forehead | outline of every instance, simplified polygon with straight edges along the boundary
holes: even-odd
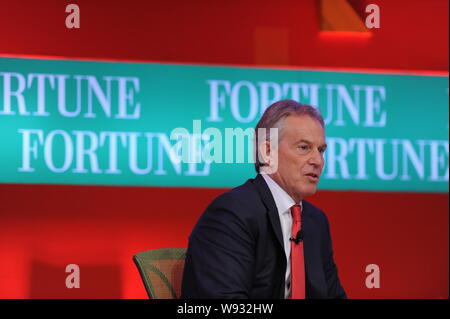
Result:
[[[283,127],[283,136],[286,140],[290,142],[294,142],[300,139],[304,139],[316,144],[325,144],[325,133],[323,128],[319,122],[315,119],[309,116],[305,115],[303,116],[290,116],[285,119]]]

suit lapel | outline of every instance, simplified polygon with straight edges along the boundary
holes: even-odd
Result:
[[[315,267],[313,267],[312,261],[316,259],[315,252],[316,251],[313,246],[318,243],[311,237],[315,235],[312,229],[313,225],[311,220],[310,213],[308,206],[303,200],[302,215],[302,228],[303,234],[304,240],[303,238],[304,256],[305,264],[307,275],[307,277],[311,277],[312,273]]]
[[[303,243],[304,249],[305,268],[307,285],[306,286],[306,290],[307,298],[325,298],[327,295],[326,287],[327,287],[323,271],[323,266],[322,257],[320,253],[321,249],[320,247],[321,243],[320,232],[313,217],[314,213],[311,208],[310,204],[303,200],[302,219],[302,226],[304,237]]]
[[[309,202],[303,201],[302,218],[302,228],[304,232],[304,238],[303,242],[304,246],[305,270],[306,274],[306,290],[307,298],[326,298],[327,294],[326,288],[327,286],[323,271],[322,261],[321,251],[320,247],[321,243],[320,232],[314,220],[314,212]],[[277,239],[283,252],[282,256],[286,257],[284,252],[284,245],[279,214],[272,194],[263,177],[259,173],[253,181],[253,182],[262,199],[268,211],[269,219]],[[284,288],[280,289],[280,298],[284,298]],[[284,270],[286,266],[286,258],[284,260]],[[284,283],[284,275],[283,280]]]
[[[269,219],[278,241],[282,248],[284,249],[284,246],[282,233],[279,214],[274,199],[270,190],[261,174],[258,174],[254,180],[254,184],[260,194],[265,206],[268,210]]]

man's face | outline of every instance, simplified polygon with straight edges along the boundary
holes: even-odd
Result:
[[[284,121],[281,138],[278,147],[278,168],[276,172],[270,175],[297,203],[306,196],[313,195],[316,191],[316,187],[324,165],[324,161],[323,154],[326,148],[324,130],[318,121],[309,116],[297,116],[293,115],[287,117]]]

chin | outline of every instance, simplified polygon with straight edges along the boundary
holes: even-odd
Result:
[[[308,188],[304,193],[304,197],[313,195],[315,194],[317,190],[315,186],[314,188]]]

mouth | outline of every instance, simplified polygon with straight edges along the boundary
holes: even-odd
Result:
[[[317,183],[319,179],[319,175],[314,173],[309,173],[304,175],[307,176],[310,182]]]

